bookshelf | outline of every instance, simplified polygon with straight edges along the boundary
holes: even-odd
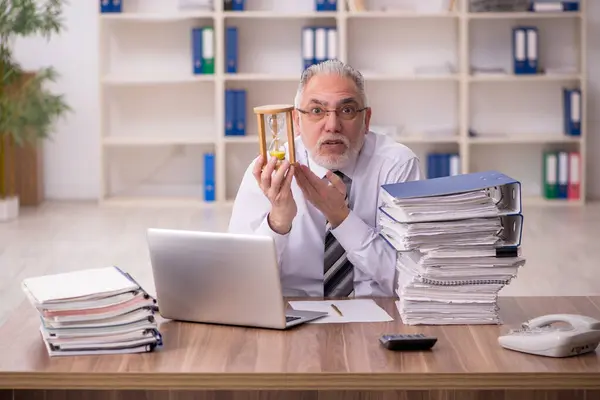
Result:
[[[368,11],[349,11],[345,0],[338,0],[337,11],[313,12],[314,0],[283,2],[272,0],[246,0],[245,11],[224,11],[222,1],[214,0],[214,10],[178,10],[178,0],[124,0],[121,13],[99,13],[99,42],[101,126],[101,203],[140,206],[146,204],[215,206],[231,204],[248,163],[259,153],[253,106],[272,103],[292,103],[302,69],[302,27],[309,26],[337,27],[337,56],[362,71],[373,112],[372,129],[387,131],[416,152],[426,173],[428,152],[458,152],[462,173],[496,168],[522,181],[525,205],[582,206],[586,200],[586,114],[585,0],[579,12],[468,12],[469,0],[457,0],[452,12],[444,9],[448,0],[408,0],[366,0]],[[543,155],[545,151],[578,151],[581,157],[580,180],[580,200],[546,199],[543,194]],[[572,71],[526,75],[512,75],[512,27],[516,25],[536,26],[539,31],[539,67],[550,70],[573,67]],[[190,30],[200,25],[214,28],[215,74],[193,75]],[[225,90],[246,89],[246,135],[225,136]],[[563,135],[562,87],[580,87],[582,96],[582,136]],[[238,73],[225,73],[225,29],[233,25],[239,30]],[[204,201],[204,155],[207,151],[215,154],[215,201]],[[472,74],[472,68],[505,68],[509,74]],[[389,4],[399,6],[418,5],[422,10],[378,10]]]

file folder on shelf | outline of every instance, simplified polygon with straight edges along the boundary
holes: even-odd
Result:
[[[566,136],[581,136],[581,123],[582,117],[581,112],[582,108],[581,89],[575,89],[563,88],[564,128]]]
[[[538,55],[539,51],[538,38],[538,27],[524,27],[527,35],[526,40],[527,59],[525,71],[529,74],[536,74],[538,71]]]
[[[100,0],[100,12],[103,13],[118,13],[122,12],[122,0]]]
[[[497,171],[485,171],[431,179],[382,185],[380,191],[383,202],[382,209],[397,221],[404,223],[408,222],[453,220],[478,217],[489,217],[516,214],[520,214],[522,210],[521,195],[521,185],[519,181]]]
[[[523,74],[527,73],[527,59],[526,32],[525,28],[521,27],[513,27],[513,74]]]

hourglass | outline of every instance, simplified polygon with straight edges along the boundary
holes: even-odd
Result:
[[[285,145],[287,141],[288,146],[289,162],[295,163],[295,155],[294,136],[292,116],[292,111],[294,107],[291,105],[267,105],[254,108],[254,112],[257,116],[260,154],[266,162],[273,156],[277,158],[277,167],[285,160],[286,156]],[[267,147],[267,140],[270,141]]]

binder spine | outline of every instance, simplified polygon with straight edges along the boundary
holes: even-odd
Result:
[[[580,89],[572,89],[564,88],[563,90],[564,126],[565,134],[569,136],[581,136],[581,118],[582,120],[581,110],[582,102]]]
[[[192,60],[193,64],[192,68],[193,70],[193,74],[203,74],[203,59],[202,36],[202,32],[203,28],[193,28],[191,33],[192,53]]]
[[[226,73],[238,73],[238,32],[237,27],[227,27],[226,32]]]
[[[205,27],[202,31],[202,64],[203,62],[202,73],[205,74],[214,74],[215,63],[214,54],[214,29],[211,27]]]
[[[514,27],[513,30],[513,70],[514,74],[526,74],[526,34],[525,30],[521,27]]]
[[[215,201],[215,157],[214,153],[205,153],[204,158],[204,185],[205,201],[210,202]]]

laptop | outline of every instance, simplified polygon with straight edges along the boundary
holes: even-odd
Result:
[[[326,316],[327,312],[304,311],[287,308],[283,297],[274,241],[271,237],[241,234],[164,229],[151,228],[146,232],[159,312],[164,318],[182,321],[278,329],[285,329]]]

